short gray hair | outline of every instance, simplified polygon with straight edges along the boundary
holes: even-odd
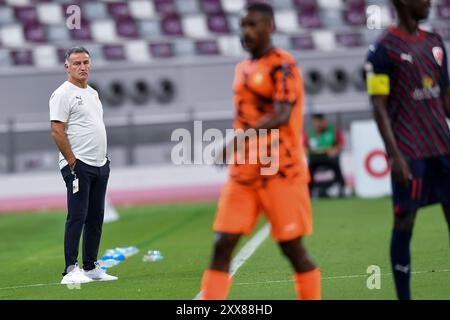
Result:
[[[85,53],[89,55],[90,57],[90,54],[88,50],[85,47],[81,46],[74,46],[67,50],[65,54],[65,62],[68,62],[68,60],[72,54],[79,53]]]

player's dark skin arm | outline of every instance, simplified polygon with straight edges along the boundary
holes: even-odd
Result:
[[[293,106],[288,103],[276,103],[275,106],[275,111],[262,117],[254,126],[245,126],[243,130],[253,129],[257,131],[260,129],[266,129],[268,130],[273,129],[277,129],[284,125],[288,124]],[[224,158],[229,147],[233,145],[236,146],[238,142],[238,138],[236,136],[235,138],[223,146],[222,153],[221,153]],[[225,163],[225,157],[223,163]]]
[[[445,91],[444,98],[444,106],[447,117],[448,118],[450,119],[450,87],[447,87]],[[450,237],[450,205],[448,204],[444,204],[446,205],[442,205],[448,228],[449,234]]]
[[[259,120],[254,126],[249,126],[244,129],[253,129],[257,130],[262,129],[277,129],[284,125],[288,124],[293,106],[288,103],[276,103],[274,112],[266,115]]]
[[[391,168],[394,180],[406,186],[408,186],[411,175],[409,167],[406,161],[398,148],[390,122],[387,110],[387,104],[388,96],[377,95],[379,96],[372,96],[371,99],[373,107],[374,115],[377,125],[387,150],[386,150],[391,161]]]
[[[444,106],[447,117],[448,118],[450,118],[450,87],[447,87],[445,91],[444,98]]]
[[[56,121],[51,121],[51,134],[59,150],[69,164],[70,169],[73,170],[75,166],[76,162],[76,158],[72,151],[70,144],[68,140],[65,132],[65,128],[66,124],[64,122]]]

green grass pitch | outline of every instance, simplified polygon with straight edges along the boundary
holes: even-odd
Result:
[[[59,284],[63,267],[63,237],[65,214],[61,212],[5,215],[0,215],[0,299],[191,299],[198,294],[203,269],[208,265],[212,248],[213,234],[211,227],[216,207],[215,203],[201,204],[183,204],[125,208],[119,208],[120,221],[104,226],[100,254],[110,247],[137,246],[141,251],[108,271],[120,277],[118,281],[86,284],[79,289],[71,289]],[[313,202],[314,234],[306,239],[309,250],[322,272],[322,299],[395,299],[389,260],[389,245],[392,217],[389,199],[362,200],[352,198],[341,200],[319,200]],[[450,299],[450,288],[447,283],[450,273],[450,252],[448,231],[440,206],[434,206],[419,211],[412,243],[412,283],[413,299]],[[229,299],[295,299],[291,267],[278,249],[277,245],[268,238],[239,270],[235,276]],[[371,264],[381,267],[381,289],[368,289],[366,285],[368,276],[367,269]],[[142,262],[144,252],[151,249],[161,250],[165,260],[157,262]],[[234,253],[250,238],[245,236]],[[258,228],[265,222],[261,219]]]

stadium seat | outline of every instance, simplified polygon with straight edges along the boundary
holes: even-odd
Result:
[[[200,10],[199,5],[197,0],[175,0],[174,2],[176,10],[176,12],[180,14],[180,15],[195,14],[199,13]]]
[[[291,48],[291,43],[289,35],[288,35],[284,33],[280,33],[276,32],[277,33],[273,33],[272,38],[273,45],[277,47],[282,48],[286,50],[290,50]]]
[[[173,45],[174,53],[175,56],[185,57],[194,56],[196,53],[194,42],[192,39],[185,37],[181,37],[183,38],[178,38],[173,41]]]
[[[207,17],[207,22],[208,28],[211,32],[216,33],[229,33],[230,29],[228,24],[228,20],[225,14],[221,13],[215,13],[213,14],[209,14]]]
[[[82,18],[87,20],[92,21],[100,20],[108,18],[109,16],[107,9],[106,4],[100,1],[96,1],[88,2],[90,1],[86,2],[83,2],[81,9],[82,9]]]
[[[128,2],[130,13],[133,18],[138,19],[147,19],[154,18],[156,14],[155,11],[154,5],[152,1],[140,0],[133,0]]]
[[[273,5],[273,1],[269,0],[247,0],[246,3],[249,4],[263,3],[271,5]]]
[[[310,28],[317,28],[321,27],[321,22],[318,9],[317,0],[293,0],[294,5],[297,10],[297,16],[299,25],[303,28],[309,29]]]
[[[326,10],[322,10],[319,12],[320,20],[322,23],[322,27],[324,28],[335,29],[345,25],[345,20],[344,22],[342,11],[340,10],[328,9]]]
[[[6,25],[11,24],[15,22],[15,18],[14,13],[12,8],[7,6],[1,5],[0,8],[0,25]]]
[[[32,50],[26,49],[21,49],[17,50],[13,50],[10,52],[13,65],[19,66],[28,65],[33,65],[34,63]]]
[[[395,18],[395,11],[392,6],[385,4],[383,5],[378,5],[378,6],[381,10],[381,28],[385,28],[389,26],[394,22]]]
[[[38,23],[30,23],[24,26],[24,34],[26,41],[37,43],[35,42],[45,42],[47,41],[46,32],[44,26]]]
[[[437,6],[437,10],[439,18],[444,19],[450,19],[450,0],[441,0],[441,1]]]
[[[154,58],[167,58],[174,57],[174,51],[173,44],[172,44],[168,42],[154,42],[149,44],[149,48],[151,56]]]
[[[170,36],[183,36],[182,22],[181,21],[180,17],[176,14],[170,14],[162,18],[161,23],[161,27],[163,34]]]
[[[9,67],[11,64],[11,58],[10,51],[5,49],[0,48],[0,67]]]
[[[89,51],[91,60],[93,63],[94,64],[101,64],[104,60],[102,47],[100,44],[94,43],[88,43],[83,46]]]
[[[291,0],[274,0],[276,1],[272,1],[272,5],[275,11],[282,9],[293,9],[293,1]]]
[[[127,59],[127,60],[137,62],[145,62],[149,60],[149,53],[147,47],[147,42],[146,42],[142,40],[133,40],[126,43],[125,44],[125,51]]]
[[[239,42],[240,22],[239,12],[246,4],[261,1],[269,3],[274,7],[276,28],[273,38],[274,44],[285,49],[304,50],[331,50],[337,47],[350,48],[372,43],[381,32],[366,27],[366,6],[376,5],[382,8],[382,29],[392,23],[393,10],[389,0],[132,0],[128,1],[122,0],[0,0],[0,47],[23,48],[48,42],[57,46],[68,46],[74,41],[98,46],[98,56],[106,58],[105,50],[115,52],[107,47],[122,39],[133,40],[133,46],[127,42],[122,43],[124,53],[120,56],[135,61],[146,61],[153,56],[150,43],[155,47],[154,52],[156,57],[219,54],[238,56],[245,54]],[[433,3],[432,14],[427,25],[441,33],[444,39],[449,40],[450,0],[440,0]],[[82,8],[81,29],[68,30],[65,22],[67,6],[75,4]],[[163,36],[171,36],[170,43],[159,42]],[[305,29],[312,29],[310,35],[305,34]],[[132,55],[132,47],[136,48],[136,55]]]
[[[320,50],[329,51],[335,49],[336,45],[335,44],[335,40],[334,33],[328,30],[316,30],[312,32],[313,41],[315,45],[316,48]]]
[[[46,30],[46,35],[49,42],[60,42],[65,41],[67,42],[70,38],[69,30],[68,29],[65,25],[59,24],[56,24],[52,25],[47,25],[45,26]]]
[[[344,8],[343,13],[344,19],[347,23],[348,24],[354,26],[361,26],[366,24],[366,14],[365,9],[366,11],[365,1],[363,0],[344,0]]]
[[[202,14],[198,14],[194,15],[190,15],[183,17],[182,22],[182,29],[184,30],[184,34],[187,36],[195,38],[203,38],[208,36],[209,34],[206,23],[206,19],[204,15]]]
[[[222,5],[220,0],[200,0],[200,6],[203,12],[207,14],[219,13],[223,12],[223,10]]]
[[[319,28],[322,26],[320,17],[318,11],[315,9],[299,9],[297,15],[298,13],[298,21],[301,27],[306,29]]]
[[[92,35],[94,40],[98,43],[100,43],[113,42],[117,40],[116,27],[114,21],[110,20],[102,20],[98,21],[92,21],[91,24]]]
[[[140,36],[145,39],[152,37],[158,36],[162,34],[161,26],[160,21],[156,20],[139,20],[141,21],[137,21],[137,25]]]
[[[247,1],[243,0],[221,0],[223,10],[227,13],[237,13],[243,9]]]
[[[337,32],[335,35],[336,44],[339,46],[346,47],[357,47],[362,45],[363,43],[363,39],[361,34],[357,32],[353,31],[349,31],[351,32]]]
[[[107,4],[107,8],[110,16],[111,16],[117,20],[120,19],[124,19],[129,18],[131,14],[129,8],[128,3],[126,2],[111,2]]]
[[[43,24],[60,24],[64,23],[64,16],[63,14],[61,5],[60,5],[56,3],[41,3],[36,6],[37,10],[37,14],[39,22]]]
[[[218,41],[219,48],[221,53],[225,56],[241,56],[245,55],[245,51],[242,47],[241,42],[239,36],[235,35],[229,35],[225,36],[220,36],[217,41]]]
[[[41,67],[53,67],[57,65],[58,61],[57,52],[56,52],[54,47],[50,45],[42,45],[44,46],[39,46],[33,49],[33,60],[36,66]]]
[[[107,45],[103,45],[102,49],[103,55],[107,61],[111,61],[124,60],[126,59],[126,55],[125,50],[123,45],[119,44],[105,44]]]
[[[2,0],[3,2],[9,4],[7,5],[16,6],[24,6],[29,4],[31,2],[28,0]]]
[[[196,53],[199,55],[216,55],[220,54],[218,43],[213,39],[209,40],[200,40],[195,42]]]
[[[10,47],[20,47],[24,46],[25,42],[25,40],[22,26],[18,24],[11,24],[13,25],[9,25],[1,27],[0,32],[0,42],[3,46]]]
[[[293,36],[290,38],[291,42],[291,47],[296,50],[310,50],[315,49],[315,47],[313,39],[311,35],[305,35],[307,34],[303,35],[297,35]]]
[[[15,12],[15,16],[18,21],[19,22],[23,25],[38,23],[39,22],[36,8],[33,6],[20,6],[14,8]]]
[[[92,41],[93,39],[90,23],[87,21],[82,19],[80,24],[80,28],[78,29],[74,29],[70,30],[71,37],[73,40],[84,41]]]
[[[297,11],[287,10],[280,10],[275,12],[275,19],[276,29],[279,31],[289,33],[298,31],[298,18],[296,12]]]
[[[238,34],[240,31],[240,17],[237,15],[231,14],[229,14],[227,15],[228,25],[231,33]]]
[[[305,11],[315,11],[318,9],[316,0],[293,0],[294,5],[298,10]]]
[[[155,11],[159,14],[164,16],[165,15],[177,14],[177,9],[173,0],[153,0]]]
[[[119,36],[127,38],[138,38],[139,36],[139,32],[138,27],[136,23],[133,19],[134,18],[127,17],[129,18],[122,18],[116,21],[116,32]]]
[[[316,1],[318,8],[319,6],[321,10],[329,10],[342,11],[343,7],[343,5],[346,0],[318,0]],[[378,0],[374,0],[376,1]]]
[[[65,54],[68,49],[67,47],[58,47],[56,50],[56,54],[59,62],[60,64],[64,64],[65,62]]]

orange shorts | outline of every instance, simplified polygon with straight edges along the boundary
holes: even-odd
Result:
[[[268,180],[265,187],[241,184],[231,179],[226,183],[222,191],[220,198],[213,228],[215,232],[229,233],[234,234],[249,234],[253,229],[259,217],[260,211],[263,211],[271,226],[271,237],[278,242],[291,240],[301,236],[312,234],[312,214],[309,191],[306,182],[299,179],[291,179],[273,178]]]

